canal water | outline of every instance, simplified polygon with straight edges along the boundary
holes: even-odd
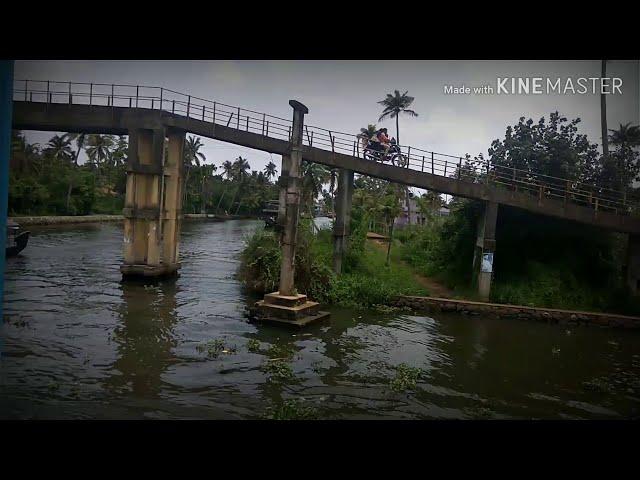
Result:
[[[7,419],[189,419],[264,418],[288,404],[289,416],[309,414],[328,419],[599,419],[638,418],[640,406],[640,334],[633,332],[448,314],[420,315],[332,308],[330,321],[298,331],[249,323],[245,310],[254,300],[234,277],[244,239],[263,224],[254,220],[222,222],[184,222],[181,244],[182,267],[179,279],[154,285],[120,284],[122,225],[108,224],[33,229],[29,245],[20,257],[7,260],[0,368],[0,418]],[[398,365],[420,369],[415,383],[398,381]]]

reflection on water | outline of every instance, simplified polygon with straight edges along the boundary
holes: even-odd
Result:
[[[531,322],[442,314],[430,317],[333,308],[330,321],[298,331],[248,323],[245,308],[256,299],[246,293],[234,277],[243,239],[262,224],[256,221],[185,222],[181,244],[183,267],[179,279],[151,285],[120,282],[122,226],[110,224],[34,229],[29,246],[22,256],[7,261],[0,382],[0,418],[256,418],[288,399],[300,399],[328,418],[637,418],[640,404],[640,337],[637,332],[557,326]],[[423,370],[415,391],[395,392],[388,386],[401,362]],[[264,369],[271,362],[291,367],[292,378],[279,379]],[[218,354],[208,354],[207,345],[221,345]],[[247,348],[250,340],[259,341],[259,350]]]

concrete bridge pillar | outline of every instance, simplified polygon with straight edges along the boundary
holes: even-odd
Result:
[[[486,202],[484,212],[480,218],[478,224],[478,231],[475,249],[473,269],[475,280],[477,284],[479,296],[484,300],[489,300],[491,285],[493,274],[493,264],[496,245],[495,237],[498,208],[498,204],[494,202]]]
[[[640,236],[631,234],[629,234],[628,237],[627,262],[627,282],[629,290],[632,295],[638,295],[640,288]]]
[[[133,129],[129,131],[129,144],[125,206],[123,210],[124,222],[124,262],[121,268],[122,278],[174,276],[179,268],[178,250],[181,220],[183,165],[182,157],[185,133],[158,127],[158,129]]]
[[[286,221],[286,205],[287,191],[289,183],[289,177],[291,158],[289,155],[282,155],[281,170],[281,174],[278,180],[278,184],[280,187],[279,194],[278,213],[276,221],[277,227],[281,235],[283,233]]]
[[[307,107],[293,99],[288,102],[294,111],[291,137],[290,156],[282,156],[282,172],[280,183],[282,188],[280,198],[278,222],[282,229],[281,238],[281,246],[282,256],[279,287],[277,292],[265,294],[263,300],[257,302],[251,314],[258,320],[301,326],[329,316],[328,312],[319,312],[319,303],[308,300],[306,295],[298,293],[295,288],[294,279],[295,270],[294,266],[297,237],[301,188],[302,137],[304,116],[308,111]]]
[[[334,240],[333,263],[334,272],[339,275],[342,271],[342,264],[345,253],[348,247],[348,238],[350,234],[350,226],[353,189],[354,172],[346,169],[340,169],[338,179],[338,188],[336,192],[336,216],[333,229]]]
[[[283,155],[283,168],[286,161],[289,169],[286,179],[285,210],[285,216],[283,223],[284,228],[281,241],[282,249],[282,258],[279,289],[279,295],[290,296],[295,294],[294,273],[295,250],[297,239],[297,234],[301,188],[301,181],[300,176],[302,157],[302,140],[304,116],[308,111],[307,107],[296,101],[291,100],[289,104],[294,108],[291,142],[291,153],[287,160]]]

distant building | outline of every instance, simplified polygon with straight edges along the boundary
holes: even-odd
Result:
[[[395,227],[402,227],[409,224],[416,225],[424,225],[427,220],[426,216],[420,211],[416,198],[412,196],[409,200],[411,218],[411,222],[409,222],[409,213],[406,200],[403,202],[402,211],[399,216],[395,220]],[[448,216],[450,213],[450,209],[446,207],[440,207],[436,212],[436,216]]]

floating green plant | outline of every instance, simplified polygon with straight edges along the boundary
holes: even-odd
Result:
[[[247,350],[252,353],[259,353],[260,351],[260,343],[261,342],[256,339],[249,339],[247,343]]]
[[[392,390],[399,392],[410,390],[415,390],[418,380],[422,374],[421,369],[409,366],[403,363],[396,367],[396,376],[390,383]]]
[[[281,359],[275,359],[273,360],[267,360],[262,366],[262,370],[269,375],[270,379],[283,380],[288,380],[294,378],[294,375],[292,367],[285,360]]]
[[[287,400],[275,408],[269,408],[265,416],[266,418],[274,420],[301,420],[318,419],[318,412],[315,408],[305,404],[301,401],[297,400]]]
[[[232,347],[226,346],[223,340],[219,339],[215,339],[207,342],[196,347],[196,350],[200,353],[206,352],[208,357],[212,358],[216,358],[222,353],[226,353],[231,354],[236,353],[236,347]]]

